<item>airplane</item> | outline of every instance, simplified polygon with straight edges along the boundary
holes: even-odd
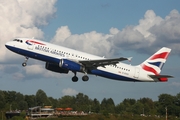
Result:
[[[25,67],[29,58],[38,59],[36,60],[44,61],[45,63],[45,67],[47,70],[55,72],[60,73],[68,74],[69,71],[71,71],[75,74],[72,78],[73,83],[78,81],[78,77],[76,76],[77,72],[80,72],[84,74],[82,78],[83,81],[88,81],[89,79],[88,74],[93,75],[99,76],[115,80],[133,82],[167,82],[168,78],[172,78],[174,76],[166,75],[160,75],[160,73],[171,51],[171,49],[166,47],[163,47],[146,60],[140,64],[135,66],[123,63],[121,62],[123,61],[132,59],[132,57],[127,58],[125,57],[113,58],[111,59],[90,54],[83,52],[82,52],[65,47],[56,45],[51,43],[39,40],[32,38],[15,38],[14,40],[10,41],[5,44],[6,48],[12,51],[25,57],[25,61],[22,64],[23,67]]]

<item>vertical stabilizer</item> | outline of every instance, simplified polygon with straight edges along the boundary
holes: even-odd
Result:
[[[171,49],[166,47],[164,47],[162,48],[146,60],[141,64],[140,65],[141,68],[146,71],[150,73],[150,74],[159,75],[163,67],[163,66],[165,63],[171,51]]]

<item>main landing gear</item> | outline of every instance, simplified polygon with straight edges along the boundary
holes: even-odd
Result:
[[[72,81],[75,82],[79,81],[78,80],[78,77],[76,76],[76,72],[72,72],[74,73],[74,77],[72,77]]]
[[[75,82],[79,81],[78,80],[78,77],[76,76],[76,72],[72,72],[74,73],[74,77],[72,77],[72,81]],[[89,77],[85,74],[82,78],[83,81],[88,81],[89,79]]]
[[[89,79],[90,78],[86,75],[85,74],[82,78],[83,81],[88,81]]]
[[[27,64],[27,62],[29,58],[27,57],[25,57],[25,60],[22,64],[22,65],[24,68]]]

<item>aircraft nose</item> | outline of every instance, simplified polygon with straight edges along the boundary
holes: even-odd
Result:
[[[8,42],[5,44],[6,48],[10,49],[11,44],[9,43],[11,42]]]
[[[7,49],[9,45],[8,43],[8,41],[5,45]]]

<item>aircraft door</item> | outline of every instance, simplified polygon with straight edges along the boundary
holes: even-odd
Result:
[[[140,69],[139,68],[135,68],[135,71],[134,78],[139,78]]]
[[[28,45],[28,49],[30,50],[33,50],[34,44],[30,44],[32,45]]]

